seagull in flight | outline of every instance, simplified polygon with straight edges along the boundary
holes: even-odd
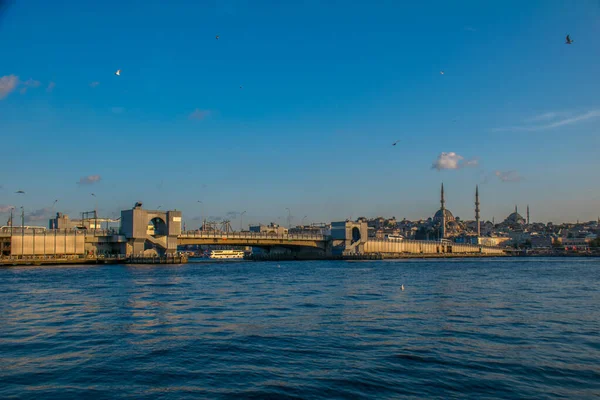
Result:
[[[115,73],[116,76],[120,76],[121,72],[121,71],[119,68]]]
[[[573,43],[573,40],[571,39],[569,34],[567,34],[566,39],[565,45],[566,44],[568,44],[569,45]]]
[[[219,35],[216,35],[216,40],[220,39],[219,38]]]
[[[25,191],[21,190],[19,190],[14,193],[18,194],[25,194]]]
[[[440,72],[441,75],[444,75],[444,71],[442,69]]]
[[[392,142],[392,146],[396,146],[398,142],[399,144],[400,140],[395,141],[393,144]]]

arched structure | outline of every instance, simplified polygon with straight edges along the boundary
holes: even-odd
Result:
[[[132,209],[121,211],[121,233],[127,240],[126,255],[142,255],[147,249],[154,249],[159,255],[172,254],[177,252],[178,236],[181,231],[181,211],[170,211],[146,210],[142,209],[142,203],[138,202]]]

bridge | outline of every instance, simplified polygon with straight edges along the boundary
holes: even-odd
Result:
[[[264,249],[270,255],[285,255],[297,258],[338,257],[356,257],[373,255],[396,257],[413,254],[439,255],[462,254],[495,256],[507,254],[504,249],[476,244],[461,244],[444,241],[380,240],[368,236],[368,227],[365,221],[358,222],[348,221],[332,222],[329,234],[281,234],[256,232],[181,231],[182,219],[181,211],[144,210],[139,203],[132,209],[122,211],[120,229],[108,230],[63,228],[63,219],[51,221],[52,229],[25,227],[0,227],[0,257],[46,257],[83,256],[87,257],[123,255],[129,257],[163,257],[177,255],[179,245],[207,245],[240,246]]]
[[[177,237],[177,241],[178,245],[217,245],[240,246],[247,246],[265,248],[278,247],[290,249],[305,248],[318,249],[326,252],[330,237],[323,235],[297,234],[279,234],[248,232],[242,232],[224,233],[216,232],[188,231],[180,233]]]

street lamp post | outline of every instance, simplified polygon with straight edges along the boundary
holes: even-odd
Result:
[[[59,201],[57,200],[58,199],[54,200],[53,204],[51,210],[52,208],[51,214],[53,218],[52,219],[52,224],[51,229],[55,229],[56,226],[56,222],[54,212],[54,210],[55,204]]]
[[[291,229],[291,210],[288,208],[285,209],[288,211],[288,229]]]
[[[305,215],[302,219],[301,225],[304,226],[304,220],[308,217]]]
[[[240,232],[242,232],[243,228],[243,215],[247,212],[245,211],[244,211],[240,213]]]
[[[22,225],[21,223],[22,241],[21,258],[24,258],[24,208],[25,207],[21,206],[21,219]]]
[[[200,221],[202,221],[202,226],[201,225],[202,231],[206,230],[204,228],[204,220],[203,222],[201,216],[201,212],[199,216],[200,217]],[[199,200],[197,200],[197,203],[202,204],[203,204],[203,202]]]
[[[97,226],[98,217],[97,216],[97,210],[98,206],[97,199],[96,195],[93,193],[91,193],[91,197],[92,196],[96,199],[95,201],[94,218],[94,233],[96,232]]]
[[[11,215],[10,217],[11,239],[12,237],[13,231],[13,227],[14,223],[13,216],[14,206],[10,208]]]

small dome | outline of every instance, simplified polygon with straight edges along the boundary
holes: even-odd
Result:
[[[504,220],[505,223],[514,224],[525,224],[526,222],[526,220],[519,214],[516,211],[512,213]]]
[[[445,221],[447,222],[454,221],[455,219],[453,215],[448,209],[444,209]],[[440,208],[435,214],[433,218],[434,222],[437,223],[441,223],[442,221],[442,211]]]

